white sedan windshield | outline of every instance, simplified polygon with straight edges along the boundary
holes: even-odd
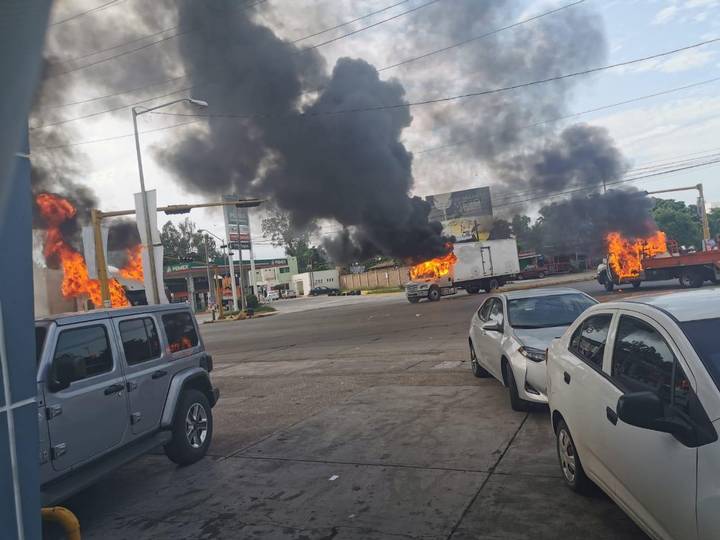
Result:
[[[720,390],[720,350],[718,347],[717,337],[720,332],[720,318],[715,318],[679,323],[682,329],[716,384]]]
[[[508,322],[514,328],[528,329],[563,326],[568,326],[583,312],[596,302],[584,295],[570,293],[556,295],[525,298],[508,300]]]

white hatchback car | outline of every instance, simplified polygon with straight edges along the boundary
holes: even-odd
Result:
[[[652,538],[666,540],[715,540],[720,538],[720,441],[720,289],[677,293],[598,305],[585,312],[549,350],[547,365],[549,402],[560,464],[565,482],[576,491],[586,491],[591,480],[610,496]]]
[[[528,403],[546,403],[546,380],[545,351],[553,339],[561,336],[567,327],[584,311],[596,303],[593,298],[577,290],[569,288],[544,288],[491,294],[472,317],[469,335],[471,366],[476,377],[493,376],[509,389],[511,407],[515,410],[526,410]]]

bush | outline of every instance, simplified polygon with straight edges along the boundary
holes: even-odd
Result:
[[[256,309],[259,305],[259,302],[257,296],[253,294],[249,294],[247,295],[246,296],[246,304],[248,308]]]

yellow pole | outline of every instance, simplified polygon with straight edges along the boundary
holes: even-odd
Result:
[[[94,233],[95,255],[97,269],[98,279],[100,283],[101,295],[103,306],[107,308],[112,307],[111,303],[108,279],[107,267],[104,250],[101,227],[102,213],[96,209],[91,209],[91,221]]]
[[[81,540],[80,529],[80,525],[76,516],[69,510],[63,507],[55,506],[57,507],[45,507],[41,509],[41,515],[43,520],[45,521],[57,523],[62,526],[65,532],[67,540]]]

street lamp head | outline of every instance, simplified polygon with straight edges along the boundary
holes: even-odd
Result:
[[[208,102],[206,101],[192,98],[188,98],[188,102],[194,105],[201,107],[207,108],[208,106]]]

